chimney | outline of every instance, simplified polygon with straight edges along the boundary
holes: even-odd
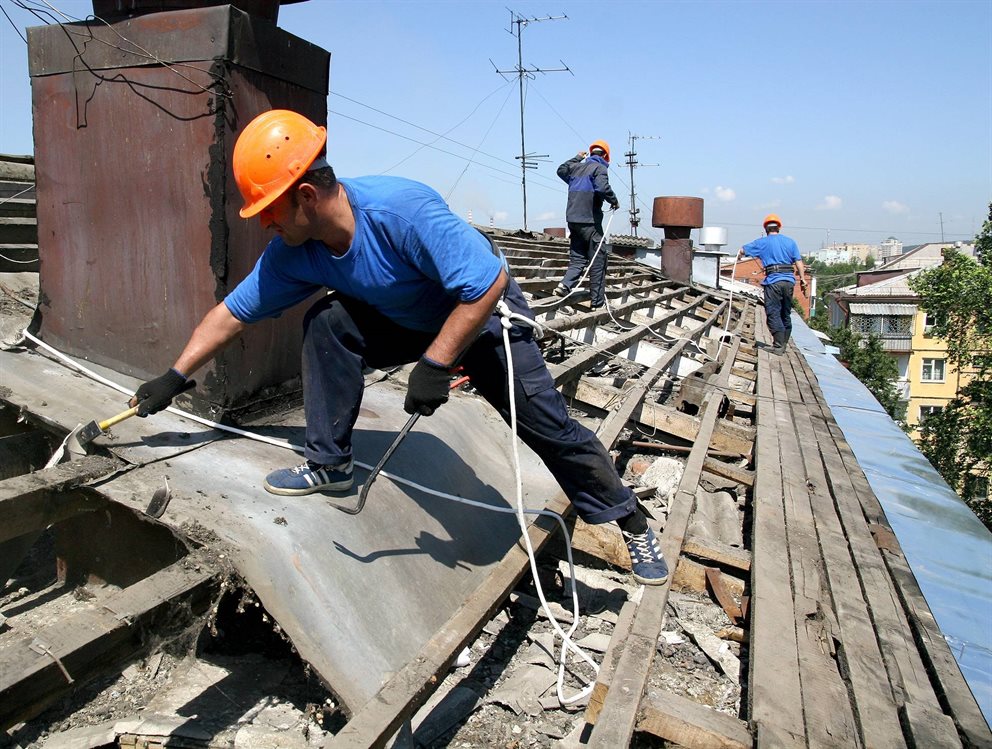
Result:
[[[233,178],[231,157],[238,132],[256,115],[271,108],[295,109],[318,123],[325,123],[330,53],[275,26],[279,0],[240,0],[228,6],[207,0],[94,0],[94,11],[111,13],[106,23],[96,20],[28,29],[37,176],[42,338],[60,350],[139,379],[156,376],[172,365],[196,324],[250,271],[270,237],[257,220],[245,221],[237,215],[242,202]],[[233,344],[198,374],[193,409],[211,417],[257,411],[266,395],[297,392],[300,366],[302,306],[277,319],[249,327],[243,345]],[[112,9],[126,5],[131,16],[115,15]],[[153,12],[164,6],[183,9]]]
[[[692,242],[689,235],[693,228],[703,227],[703,199],[694,197],[656,197],[653,204],[652,227],[665,229],[665,238],[662,245],[661,270],[668,278],[686,285],[691,284],[692,266]]]

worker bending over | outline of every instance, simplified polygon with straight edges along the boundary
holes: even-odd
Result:
[[[796,241],[779,233],[782,223],[778,215],[770,214],[762,221],[766,235],[746,244],[739,250],[738,259],[745,256],[757,258],[761,262],[765,276],[762,282],[767,326],[773,337],[774,345],[771,353],[784,354],[792,332],[791,311],[796,276],[793,271],[798,271],[799,283],[806,294],[805,268]]]
[[[187,379],[251,323],[274,316],[327,288],[335,293],[322,296],[304,315],[302,373],[306,427],[304,464],[271,472],[263,483],[267,491],[287,496],[350,489],[353,483],[352,434],[363,396],[363,370],[417,362],[410,374],[404,407],[407,412],[430,415],[448,399],[451,367],[461,364],[476,390],[509,422],[508,371],[497,304],[502,298],[513,312],[534,319],[519,286],[508,274],[505,259],[488,238],[451,212],[441,197],[428,186],[401,177],[375,176],[338,180],[325,159],[326,131],[298,113],[276,109],[257,116],[240,134],[233,153],[234,175],[244,201],[241,217],[258,216],[265,228],[276,232],[250,274],[200,322],[171,370],[139,387],[132,401],[141,417],[162,410],[184,387]],[[649,585],[665,583],[669,572],[657,540],[599,439],[570,417],[528,326],[515,323],[509,332],[519,436],[546,464],[583,520],[594,525],[616,520],[624,534],[636,580]]]

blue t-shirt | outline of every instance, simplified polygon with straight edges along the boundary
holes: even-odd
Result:
[[[355,233],[351,246],[343,256],[336,256],[321,241],[311,240],[297,247],[286,245],[280,236],[272,239],[250,274],[223,300],[231,313],[240,321],[250,323],[277,315],[326,287],[365,302],[402,327],[428,332],[438,331],[458,302],[471,302],[481,297],[494,283],[506,261],[493,253],[489,239],[451,212],[439,194],[421,183],[398,177],[374,176],[338,180],[345,190],[355,218]]]
[[[802,259],[797,244],[789,237],[779,234],[769,234],[745,245],[743,249],[746,256],[758,258],[764,267],[780,264],[786,264],[790,265]],[[794,284],[797,280],[792,272],[778,272],[767,275],[761,285],[767,285],[782,281],[789,281]]]

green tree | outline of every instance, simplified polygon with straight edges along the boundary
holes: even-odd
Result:
[[[868,388],[892,419],[899,421],[905,417],[904,405],[895,386],[899,375],[896,361],[884,351],[880,338],[874,334],[863,337],[848,328],[831,328],[828,332],[832,342],[840,349],[839,360]]]
[[[921,424],[918,443],[921,450],[951,487],[960,494],[986,526],[992,529],[992,506],[987,497],[989,479],[992,472],[992,203],[989,204],[989,216],[975,240],[977,262],[953,248],[944,250],[942,264],[924,271],[910,280],[911,287],[920,299],[920,305],[934,320],[933,335],[947,342],[948,359],[958,372],[970,377],[944,410],[928,417]]]

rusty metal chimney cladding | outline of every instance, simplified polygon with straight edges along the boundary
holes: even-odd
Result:
[[[235,0],[233,6],[205,0],[93,0],[99,20],[29,28],[28,43],[34,126],[41,297],[41,338],[65,352],[140,379],[156,376],[172,365],[197,322],[249,272],[270,237],[257,220],[249,222],[238,217],[241,200],[233,178],[231,156],[238,132],[257,114],[271,108],[295,109],[321,125],[326,121],[330,53],[275,26],[279,0]],[[214,416],[256,410],[264,395],[298,388],[302,308],[277,320],[255,325],[198,375],[193,409]]]
[[[689,235],[693,228],[703,227],[703,199],[694,197],[656,197],[653,203],[652,226],[665,229],[665,239],[662,246],[661,268],[664,274],[674,281],[685,284],[691,283],[692,260],[692,242]]]

